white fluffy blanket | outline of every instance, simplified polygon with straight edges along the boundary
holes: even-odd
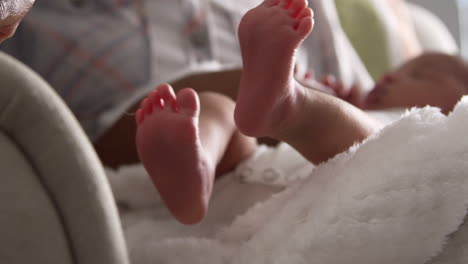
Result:
[[[209,215],[201,225],[189,227],[180,225],[170,218],[141,167],[128,167],[116,172],[109,171],[109,176],[121,213],[123,226],[133,264],[154,263],[198,263],[202,264],[221,263],[257,264],[268,263],[294,264],[311,263],[335,264],[348,263],[371,264],[468,263],[466,227],[460,228],[466,213],[468,202],[468,98],[464,98],[448,118],[434,108],[414,109],[361,144],[317,167],[308,164],[290,148],[283,144],[278,150],[263,149],[239,168],[216,183]],[[268,157],[280,161],[267,166]]]

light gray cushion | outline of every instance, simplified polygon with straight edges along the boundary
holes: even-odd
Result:
[[[0,184],[0,249],[0,263],[18,264],[31,263],[72,263],[85,264],[89,263],[112,264],[128,263],[128,257],[114,201],[101,165],[91,145],[76,121],[68,109],[54,92],[41,78],[26,67],[10,57],[0,53]],[[13,245],[5,249],[5,245]]]
[[[37,263],[73,263],[71,257],[65,232],[61,223],[60,216],[55,209],[54,204],[29,162],[14,143],[2,133],[0,133],[0,168],[2,168],[0,190],[0,222],[1,238],[0,257],[2,263],[28,263],[33,260]]]

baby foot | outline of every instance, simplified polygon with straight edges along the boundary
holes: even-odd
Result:
[[[169,84],[163,84],[147,96],[137,113],[137,121],[138,125],[136,137],[136,144],[140,159],[153,181],[168,209],[181,223],[190,224],[199,222],[206,213],[208,201],[211,191],[215,168],[208,158],[201,145],[198,132],[199,101],[196,92],[191,89],[182,89],[176,96]]]
[[[239,28],[239,38],[243,61],[243,72],[241,80],[235,113],[236,124],[242,132],[250,136],[270,136],[280,130],[283,124],[294,111],[298,110],[298,103],[302,101],[304,92],[303,87],[296,82],[294,78],[295,52],[298,47],[311,31],[313,27],[313,14],[311,9],[307,7],[307,0],[266,0],[262,4],[246,13],[242,19]]]

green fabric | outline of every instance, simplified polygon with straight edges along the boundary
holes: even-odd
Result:
[[[338,15],[343,29],[366,67],[374,80],[378,79],[380,76],[390,69],[391,64],[388,39],[382,19],[378,14],[372,0],[335,0]]]

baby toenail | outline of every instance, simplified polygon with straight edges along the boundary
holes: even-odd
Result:
[[[155,103],[156,102],[158,97],[160,97],[158,92],[157,91],[153,91],[146,97],[148,98],[153,102],[151,103]]]
[[[151,95],[152,97],[157,96],[158,92],[158,90],[154,90],[150,93],[150,97]]]
[[[141,124],[144,120],[144,114],[142,109],[138,109],[136,113],[136,118],[137,124]]]
[[[162,109],[164,108],[164,102],[160,95],[155,95],[154,99],[153,100],[154,105],[159,108]]]
[[[154,108],[153,104],[149,101],[148,102],[145,106],[144,108],[144,112],[147,114],[151,114],[153,112]]]
[[[147,98],[145,98],[141,101],[140,106],[140,108],[143,108],[145,105],[147,101]]]
[[[172,100],[171,105],[172,105],[172,109],[173,111],[178,113],[179,112],[179,108],[177,102],[174,100]]]

